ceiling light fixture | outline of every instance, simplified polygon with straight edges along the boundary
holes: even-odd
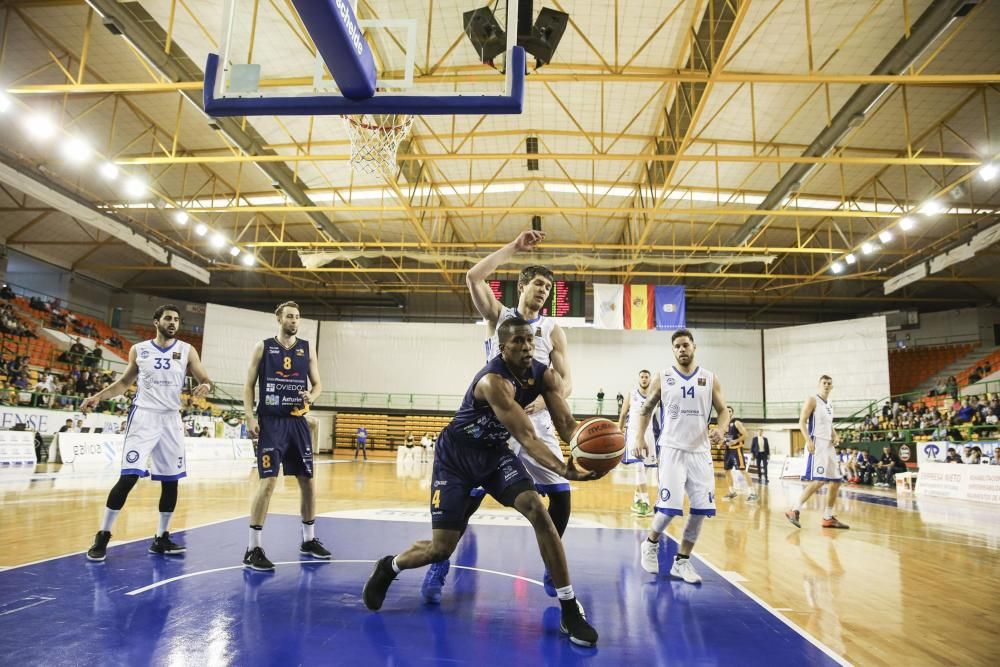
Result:
[[[836,261],[831,265],[831,269],[833,273],[838,274],[842,273],[844,269],[844,265],[840,261]]]
[[[899,224],[900,228],[904,231],[908,231],[914,228],[915,224],[913,218],[909,217],[904,217],[899,220]]]
[[[119,174],[119,170],[117,166],[110,162],[103,162],[98,169],[99,173],[105,180],[112,181],[116,180]]]
[[[250,253],[243,253],[245,254],[241,257],[241,261],[244,266],[253,266],[256,262],[255,256]]]
[[[236,257],[240,254],[240,250],[236,246],[232,246],[234,247],[231,247],[229,253],[232,257]]]
[[[990,181],[996,176],[998,172],[998,168],[992,163],[987,163],[980,168],[979,173],[980,178],[984,181]]]
[[[50,140],[56,133],[57,129],[53,121],[49,116],[40,113],[36,113],[28,116],[25,120],[25,128],[29,137],[35,140],[44,142]]]
[[[928,216],[935,216],[945,211],[945,208],[941,204],[934,200],[930,200],[921,205],[920,212]]]
[[[226,244],[226,240],[224,236],[219,232],[214,232],[210,238],[210,245],[214,248],[221,249]]]
[[[875,250],[875,245],[869,242],[862,243],[861,249],[864,255],[868,255],[872,254]]]
[[[887,230],[883,230],[878,235],[879,239],[883,244],[887,244],[893,240],[893,235]]]
[[[203,236],[207,233],[208,229],[207,225],[203,223],[199,223],[194,227],[194,231],[197,236]]]
[[[127,196],[131,198],[143,198],[147,193],[147,188],[145,183],[139,178],[135,176],[131,176],[124,182],[124,191]]]
[[[173,214],[174,221],[181,226],[185,226],[188,222],[190,218],[189,214],[183,209],[177,209]]]
[[[845,262],[849,265],[853,265],[855,264],[857,260],[856,256],[852,253],[850,253],[845,256]]]

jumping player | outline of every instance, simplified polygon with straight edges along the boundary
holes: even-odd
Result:
[[[258,436],[257,459],[260,481],[251,506],[249,541],[243,560],[245,566],[258,571],[272,571],[275,567],[267,558],[262,547],[262,531],[280,467],[285,475],[295,475],[301,494],[302,540],[299,553],[317,559],[331,559],[331,554],[314,535],[315,504],[312,443],[309,425],[305,416],[322,391],[316,356],[311,353],[308,341],[297,338],[300,316],[297,304],[289,301],[279,305],[275,311],[279,329],[277,336],[259,342],[254,349],[248,371],[243,397],[248,431],[252,437]],[[255,387],[258,391],[257,414],[254,410]]]
[[[507,319],[522,318],[533,327],[534,359],[546,367],[551,365],[562,379],[563,396],[568,397],[571,391],[571,379],[565,334],[555,321],[541,314],[549,299],[553,287],[554,273],[542,266],[528,266],[521,271],[518,282],[519,298],[517,308],[504,307],[495,297],[486,280],[501,265],[518,253],[532,251],[544,238],[544,232],[529,230],[523,232],[513,241],[484,258],[469,270],[466,280],[475,308],[487,322],[490,336],[486,343],[487,361],[500,355],[497,329]],[[520,458],[535,484],[537,492],[549,498],[548,512],[561,538],[568,524],[571,511],[571,495],[568,480],[557,472],[541,464],[514,439],[510,444],[512,450]],[[537,436],[554,455],[561,457],[561,448],[552,419],[544,401],[540,398],[525,408]],[[451,562],[444,560],[428,569],[422,588],[426,601],[438,603]],[[470,516],[477,510],[484,497],[482,490],[474,490],[469,506]],[[548,571],[543,574],[544,587],[550,597],[556,597],[556,589]]]
[[[808,453],[805,473],[800,479],[809,482],[803,491],[797,504],[785,513],[786,518],[796,527],[800,527],[800,513],[807,500],[824,484],[829,484],[822,523],[823,528],[849,529],[849,526],[839,521],[833,513],[842,479],[836,448],[839,438],[833,426],[833,407],[829,397],[834,383],[829,375],[821,375],[819,382],[819,392],[807,398],[800,414],[800,430],[805,438],[806,449]]]
[[[655,443],[652,419],[645,432],[640,435],[638,429],[641,409],[647,398],[652,374],[647,370],[641,370],[638,377],[638,385],[624,397],[618,422],[619,430],[625,434],[626,442],[626,455],[622,463],[631,466],[635,474],[635,489],[631,511],[640,516],[647,516],[651,511],[647,487],[646,462],[655,458]]]
[[[648,573],[659,574],[658,556],[659,538],[666,530],[673,517],[683,515],[684,494],[688,496],[690,503],[690,515],[684,528],[683,539],[669,573],[694,585],[702,580],[690,562],[689,557],[700,533],[704,519],[715,515],[714,472],[709,443],[720,444],[729,426],[730,413],[726,405],[718,377],[711,371],[694,365],[695,347],[693,334],[685,329],[677,329],[671,338],[676,365],[658,373],[651,383],[648,397],[643,406],[638,426],[640,432],[645,432],[656,406],[662,402],[664,409],[663,426],[660,434],[659,479],[659,493],[650,532],[641,549],[641,565]],[[708,423],[713,406],[719,416],[717,427],[710,429]]]
[[[525,408],[541,396],[560,435],[569,441],[577,425],[563,396],[560,377],[555,371],[532,358],[535,326],[517,316],[501,322],[497,331],[500,353],[474,376],[456,416],[442,432],[436,444],[431,487],[432,540],[418,541],[397,556],[387,555],[378,561],[362,592],[364,603],[370,610],[380,610],[390,584],[402,570],[417,568],[450,558],[468,522],[469,493],[479,485],[506,507],[513,507],[532,524],[542,558],[555,584],[562,611],[561,628],[576,645],[591,646],[597,643],[598,633],[589,625],[571,585],[563,547],[557,531],[521,459],[512,453],[507,443],[512,434],[537,463],[564,479],[582,480],[597,479],[595,473],[584,473],[552,452],[536,434]]]
[[[126,423],[120,478],[109,493],[100,528],[87,555],[88,560],[104,562],[113,524],[122,509],[129,493],[140,477],[151,476],[152,480],[161,482],[158,529],[148,551],[155,554],[177,555],[185,552],[186,548],[170,540],[168,526],[177,503],[178,480],[186,475],[186,462],[184,445],[184,428],[180,413],[182,392],[188,370],[199,383],[191,392],[194,397],[203,397],[211,391],[212,385],[195,349],[185,342],[175,338],[181,324],[180,309],[173,305],[163,305],[156,309],[153,318],[156,335],[154,339],[138,343],[131,348],[127,367],[117,381],[82,402],[81,409],[85,412],[97,406],[101,401],[121,395],[136,381],[137,389]]]

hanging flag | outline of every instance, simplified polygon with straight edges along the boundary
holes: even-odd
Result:
[[[629,329],[635,329],[644,330],[653,329],[655,325],[654,312],[654,285],[629,284],[624,286],[624,328]]]
[[[686,308],[685,287],[681,284],[671,286],[655,286],[655,328],[659,330],[685,328],[686,324]]]
[[[624,285],[601,284],[593,283],[594,299],[594,328],[605,329],[624,329],[623,309]]]

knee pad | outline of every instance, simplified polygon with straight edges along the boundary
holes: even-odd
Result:
[[[165,481],[161,482],[161,494],[159,502],[159,511],[164,513],[169,512],[173,512],[176,506],[178,493],[178,483],[175,479],[171,481]]]
[[[121,510],[124,505],[128,495],[139,479],[138,475],[131,474],[129,475],[121,475],[119,479],[111,490],[107,500],[107,507],[112,510]]]
[[[651,527],[652,531],[661,534],[665,532],[673,517],[673,516],[665,514],[661,512],[657,512],[654,516]]]
[[[706,517],[705,515],[699,515],[691,514],[688,518],[683,533],[683,540],[693,543],[696,542],[701,531],[703,522]]]
[[[568,524],[571,511],[571,495],[570,491],[548,492],[549,501],[548,512],[559,535],[562,536]]]

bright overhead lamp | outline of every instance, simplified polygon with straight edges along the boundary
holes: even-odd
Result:
[[[185,226],[188,222],[190,218],[189,214],[183,209],[177,209],[173,214],[173,218],[176,223],[181,226]]]
[[[11,108],[12,104],[11,99],[6,95],[0,92],[0,113],[5,113]]]
[[[864,242],[861,247],[863,254],[868,255],[872,254],[876,248],[874,244],[869,242]]]
[[[119,174],[119,169],[114,163],[108,162],[103,162],[98,169],[99,173],[105,180],[112,181],[116,180]]]
[[[839,261],[835,261],[831,266],[831,271],[836,274],[841,274],[844,270],[844,265]]]
[[[878,235],[879,239],[883,244],[887,244],[893,240],[893,235],[887,230],[883,230]]]
[[[214,232],[209,240],[210,245],[214,248],[221,249],[226,244],[226,240],[224,236],[219,232]]]
[[[857,260],[856,256],[852,253],[850,253],[845,256],[845,262],[849,265],[853,265],[855,264]]]
[[[255,256],[250,253],[244,253],[242,257],[241,256],[241,261],[244,266],[253,266],[256,262]]]
[[[908,231],[914,228],[915,224],[914,220],[910,217],[904,217],[899,220],[899,224],[900,228],[904,231]]]
[[[240,249],[234,246],[230,248],[229,253],[232,257],[237,257],[240,253]]]
[[[199,223],[194,227],[194,231],[197,236],[203,236],[207,233],[208,229],[207,225],[203,223]]]
[[[25,129],[29,137],[34,140],[44,142],[49,140],[54,137],[57,131],[56,125],[50,117],[41,113],[34,113],[26,117],[25,122]]]
[[[143,180],[135,176],[131,176],[124,182],[124,191],[127,196],[131,198],[143,198],[147,193],[147,187]]]
[[[932,216],[937,215],[945,211],[945,208],[938,202],[934,200],[929,200],[922,205],[919,211],[925,215]]]
[[[70,163],[79,165],[88,161],[92,153],[92,149],[88,142],[81,137],[74,136],[67,139],[61,146],[61,152],[64,158]]]
[[[996,176],[998,172],[998,168],[992,163],[987,163],[980,168],[979,173],[980,178],[984,181],[990,181]]]

